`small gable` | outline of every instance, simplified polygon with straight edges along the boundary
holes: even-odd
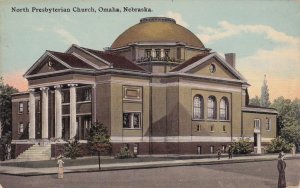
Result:
[[[96,69],[100,69],[102,68],[109,67],[109,63],[107,62],[102,61],[104,60],[99,59],[99,57],[91,52],[90,49],[84,48],[76,45],[72,45],[67,51],[66,53],[73,54],[75,56],[79,56],[85,59],[91,63]]]
[[[191,69],[186,72],[187,73],[193,74],[201,76],[208,76],[221,78],[234,79],[238,79],[238,77],[231,72],[228,68],[224,66],[224,64],[220,62],[217,58],[213,57],[207,60],[195,67]]]
[[[64,65],[63,65],[59,62],[53,58],[47,55],[42,60],[30,73],[30,75],[38,74],[43,73],[47,73],[59,71],[69,69]]]

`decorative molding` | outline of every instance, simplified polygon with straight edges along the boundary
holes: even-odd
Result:
[[[178,142],[182,143],[187,142],[231,142],[231,137],[223,137],[205,136],[176,136],[156,137],[151,137],[147,136],[141,137],[143,136],[137,137],[129,137],[115,136],[111,136],[111,142],[114,143],[126,142],[130,143],[135,142]],[[233,139],[236,139],[240,137],[238,137],[233,137]]]
[[[50,87],[56,85],[72,84],[87,84],[91,85],[96,83],[93,81],[79,80],[75,79],[73,80],[67,80],[56,82],[49,82],[41,84],[37,84],[29,85],[30,90],[32,88],[46,87]]]
[[[263,113],[278,114],[277,110],[274,109],[264,108],[248,107],[242,107],[242,112],[250,112]]]
[[[28,98],[23,98],[13,99],[10,101],[15,102],[25,102],[29,101],[29,95]]]

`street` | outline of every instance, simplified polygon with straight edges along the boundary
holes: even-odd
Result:
[[[114,187],[147,187],[176,188],[189,187],[218,188],[252,188],[277,187],[277,180],[278,176],[277,167],[277,161],[265,161],[263,162],[253,162],[211,165],[189,166],[147,169],[127,170],[80,173],[65,174],[63,179],[57,179],[57,176],[51,175],[25,177],[5,175],[0,175],[0,183],[3,188],[13,188],[17,187],[28,188],[26,187],[35,188],[57,188],[70,187],[74,188],[89,187],[101,187],[105,188]],[[286,160],[287,165],[286,172],[287,186],[297,186],[300,180],[300,159],[295,159],[293,160]]]

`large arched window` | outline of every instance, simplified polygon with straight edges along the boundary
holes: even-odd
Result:
[[[217,119],[217,105],[216,98],[214,96],[210,96],[208,99],[208,107],[207,105],[208,111],[207,118],[210,119]]]
[[[228,99],[225,97],[223,97],[220,102],[220,114],[219,116],[220,120],[228,120],[229,118],[229,106]]]
[[[200,95],[196,95],[193,100],[193,119],[203,119],[203,97]]]

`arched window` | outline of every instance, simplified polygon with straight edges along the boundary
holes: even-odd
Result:
[[[216,98],[214,96],[210,96],[208,99],[208,119],[216,119],[217,117],[217,110],[216,106],[217,108]]]
[[[203,119],[203,97],[201,95],[197,95],[194,97],[193,104],[193,119]]]
[[[229,118],[229,109],[228,111],[229,107],[228,100],[226,97],[223,97],[220,102],[220,120],[228,120]]]

